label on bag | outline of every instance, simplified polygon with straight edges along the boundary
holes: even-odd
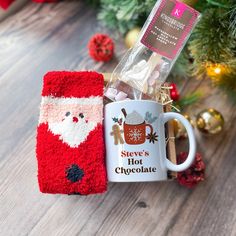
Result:
[[[142,45],[143,44],[151,50],[157,53],[170,59],[174,59],[180,50],[181,50],[191,31],[195,25],[200,15],[200,13],[183,3],[176,0],[162,0],[153,18],[148,26],[146,31],[141,40]]]

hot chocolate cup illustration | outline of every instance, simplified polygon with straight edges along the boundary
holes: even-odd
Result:
[[[153,132],[153,128],[152,125],[145,123],[145,121],[141,115],[137,112],[135,110],[127,115],[126,111],[123,108],[122,111],[124,113],[125,119],[123,126],[124,132],[125,143],[132,145],[136,145],[145,143],[147,134],[145,133],[147,133],[146,129],[149,128],[150,130],[150,134],[154,133]]]

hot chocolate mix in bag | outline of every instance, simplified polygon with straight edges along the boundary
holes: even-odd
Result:
[[[165,81],[171,69],[183,48],[193,29],[200,17],[200,13],[187,5],[177,0],[159,0],[156,3],[141,31],[137,42],[133,48],[125,55],[114,71],[111,81],[106,88],[105,95],[113,101],[118,101],[128,99],[153,99],[155,93]],[[120,82],[122,82],[122,86],[120,86]],[[123,85],[127,85],[127,88]]]

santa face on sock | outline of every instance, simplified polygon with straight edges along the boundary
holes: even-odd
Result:
[[[72,114],[68,111],[65,115],[65,119],[64,117],[61,122],[59,122],[49,123],[49,130],[54,134],[59,135],[59,139],[66,143],[71,147],[78,147],[79,144],[84,141],[90,132],[91,131],[95,128],[96,124],[95,122],[90,122],[84,117],[83,113],[81,113],[77,116]]]
[[[44,123],[48,124],[48,129],[55,135],[59,135],[58,138],[64,143],[68,145],[73,148],[78,147],[80,143],[84,142],[89,134],[101,121],[101,109],[97,109],[101,106],[102,98],[97,97],[87,98],[62,98],[44,97],[42,101],[40,120],[40,123]],[[47,113],[54,114],[49,116],[48,117]]]

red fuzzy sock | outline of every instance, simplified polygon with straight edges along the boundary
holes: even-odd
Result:
[[[97,193],[101,193],[107,190],[107,182],[104,155],[104,151],[103,126],[102,122],[103,116],[103,76],[95,72],[49,72],[44,77],[44,83],[42,93],[42,99],[40,111],[40,118],[38,128],[36,152],[38,163],[38,179],[41,192],[48,193],[79,194],[83,195]]]

